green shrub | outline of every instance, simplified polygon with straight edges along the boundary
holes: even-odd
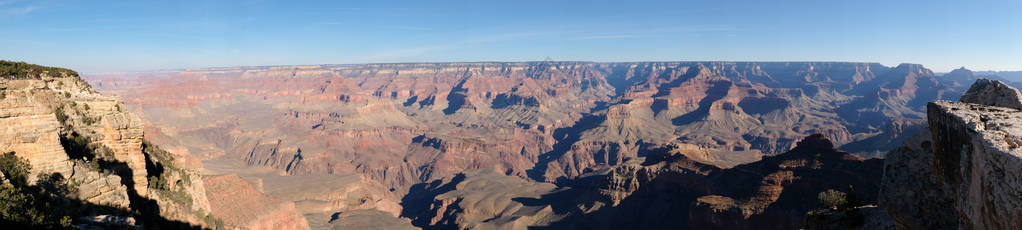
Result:
[[[92,125],[99,122],[102,119],[100,118],[86,116],[83,116],[81,121],[87,125]]]
[[[25,161],[19,157],[13,152],[9,152],[3,154],[0,158],[0,171],[2,171],[8,181],[17,186],[23,186],[27,185],[28,172],[31,170],[31,166]]]
[[[71,127],[67,123],[68,118],[69,118],[65,112],[63,106],[57,106],[59,107],[54,108],[54,113],[59,123],[66,128],[67,128]]]
[[[843,210],[848,208],[848,204],[847,197],[846,193],[831,189],[824,192],[818,193],[818,199],[821,206],[826,209],[839,210]]]
[[[72,186],[68,185],[60,174],[48,174],[40,175],[40,179],[35,186],[29,186],[26,182],[26,178],[31,168],[27,161],[17,156],[13,153],[0,154],[0,170],[7,176],[8,181],[0,185],[0,223],[0,227],[17,229],[21,228],[34,229],[65,229],[70,227],[71,221],[70,216],[65,215],[66,209],[61,205],[66,203],[64,197],[71,192]]]
[[[94,160],[90,160],[88,163],[89,168],[95,171],[100,171],[101,169],[101,165],[100,167],[99,160],[97,159],[92,159]]]
[[[206,214],[203,218],[205,223],[208,225],[215,226],[214,230],[215,229],[227,229],[224,227],[224,223],[222,220],[215,217],[211,214]]]
[[[62,77],[64,74],[72,77],[79,77],[79,74],[75,71],[69,69],[36,65],[23,62],[16,62],[0,60],[0,78],[15,79],[22,79],[39,78],[41,75],[46,74],[53,77]]]

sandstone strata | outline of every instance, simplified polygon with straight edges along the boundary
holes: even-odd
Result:
[[[38,172],[57,172],[69,177],[73,166],[60,140],[61,135],[67,132],[74,132],[90,139],[113,151],[113,158],[126,164],[132,173],[133,188],[140,194],[147,194],[148,187],[146,177],[145,159],[141,151],[142,133],[141,122],[137,117],[120,109],[123,105],[119,98],[102,95],[92,90],[87,84],[76,77],[63,76],[61,77],[45,77],[38,79],[20,79],[4,80],[4,84],[0,85],[6,96],[0,103],[1,115],[5,130],[0,147],[0,151],[12,151],[29,160]],[[58,116],[67,117],[59,121]],[[64,126],[72,128],[65,131]]]
[[[34,182],[37,176],[54,174],[64,177],[73,189],[72,193],[62,198],[69,200],[62,209],[89,207],[84,210],[69,210],[69,213],[88,215],[126,215],[130,212],[133,217],[117,216],[117,218],[139,219],[137,223],[125,224],[133,227],[137,224],[145,226],[190,227],[207,226],[195,213],[209,210],[204,196],[195,195],[195,191],[202,191],[201,184],[184,185],[176,182],[185,171],[171,175],[170,170],[177,169],[169,165],[161,165],[143,150],[142,120],[126,110],[120,98],[100,94],[94,90],[73,71],[23,64],[24,68],[44,69],[42,73],[34,73],[29,76],[0,76],[0,153],[13,152],[30,163],[29,181]],[[169,189],[190,195],[171,197],[164,193],[167,187],[150,190],[149,180],[158,178],[173,180]],[[87,224],[96,221],[88,218],[72,218],[74,222],[83,221]],[[150,166],[159,170],[150,172]]]

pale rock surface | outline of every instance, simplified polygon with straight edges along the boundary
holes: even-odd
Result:
[[[27,159],[32,166],[29,181],[35,181],[36,176],[45,172],[54,172],[69,176],[72,171],[72,164],[60,143],[59,137],[60,125],[51,109],[45,101],[39,101],[34,94],[45,89],[45,82],[38,80],[2,80],[0,84],[0,88],[4,93],[5,97],[0,100],[0,152],[15,152],[17,156]]]
[[[950,186],[959,218],[959,227],[967,229],[1022,229],[1022,169],[1022,113],[1016,109],[946,101],[935,101],[928,106],[931,129],[934,138],[935,168],[939,183]],[[1000,101],[991,104],[1005,104]]]
[[[74,168],[74,172],[71,177],[78,183],[78,198],[89,203],[104,205],[121,208],[129,208],[130,200],[127,191],[127,187],[121,183],[121,178],[117,175],[98,172],[89,169],[84,166],[75,164]]]
[[[187,193],[190,201],[172,200],[161,197],[155,192],[150,193],[148,181],[149,173],[146,167],[146,156],[142,149],[143,135],[142,122],[137,116],[126,111],[125,106],[119,97],[99,94],[73,73],[65,72],[57,74],[44,73],[30,78],[20,78],[0,76],[0,153],[13,152],[30,163],[29,182],[35,182],[38,177],[52,173],[62,176],[75,188],[69,198],[92,204],[117,208],[136,213],[155,211],[168,223],[180,221],[195,226],[203,226],[197,211],[208,212],[209,208],[200,180],[193,180],[191,184],[175,191]],[[153,225],[149,217],[135,216],[144,218],[139,223]],[[172,181],[177,181],[165,172],[161,176]],[[145,201],[155,201],[160,206],[151,206]],[[178,201],[191,202],[191,205],[177,203]],[[133,204],[133,200],[144,203]],[[194,172],[188,172],[197,178]]]
[[[927,110],[929,130],[907,140],[903,146],[890,152],[885,162],[885,173],[879,202],[890,213],[900,229],[1022,229],[1022,150],[1022,113],[1019,109],[1022,104],[1018,91],[998,81],[979,79],[962,98],[962,102],[938,101],[928,103]]]
[[[71,175],[73,165],[61,144],[60,139],[61,132],[74,131],[99,143],[113,151],[113,160],[124,162],[131,170],[135,190],[144,196],[148,191],[148,182],[146,177],[145,158],[142,152],[142,122],[137,117],[120,109],[123,105],[120,98],[98,94],[79,78],[70,76],[56,77],[44,76],[39,79],[24,79],[16,80],[4,79],[0,87],[5,96],[0,102],[0,133],[0,152],[14,151],[19,156],[27,159],[33,167],[30,180],[34,182],[34,177],[42,173],[59,173],[66,177]],[[58,107],[62,108],[64,114],[68,117],[63,125],[58,119],[56,111]],[[72,130],[62,130],[62,125],[72,126]]]
[[[961,98],[960,101],[962,102],[993,106],[1005,107],[1018,109],[1022,109],[1022,94],[1016,89],[998,80],[982,79],[978,79]]]

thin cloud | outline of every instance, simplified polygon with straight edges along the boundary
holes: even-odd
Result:
[[[447,45],[440,45],[436,46],[430,46],[416,47],[404,49],[393,50],[377,53],[373,55],[369,56],[364,59],[376,61],[378,60],[387,61],[393,59],[410,57],[419,56],[427,53],[444,50],[455,48],[455,46]]]
[[[343,7],[339,8],[334,8],[334,10],[343,11],[360,11],[365,10],[365,8],[347,7]]]
[[[396,59],[406,58],[420,56],[425,54],[447,50],[456,49],[476,44],[486,43],[501,42],[527,39],[546,34],[547,33],[527,32],[515,33],[493,34],[482,36],[476,36],[445,44],[430,45],[403,49],[392,50],[376,53],[365,58],[365,60],[380,61],[392,61]]]
[[[0,0],[0,6],[11,5],[20,2],[22,2],[22,0]]]
[[[9,15],[15,15],[17,16],[26,15],[35,11],[39,8],[38,7],[30,5],[29,6],[17,7],[10,8],[5,10],[5,12]]]
[[[431,28],[425,27],[406,26],[398,26],[397,29],[406,30],[417,30],[421,31],[426,30],[431,30]]]
[[[512,33],[494,34],[482,36],[472,37],[464,40],[458,43],[466,44],[483,43],[494,42],[509,41],[527,39],[549,34],[550,33],[532,32],[520,32],[518,33]]]
[[[603,34],[595,33],[574,32],[579,35],[567,38],[567,40],[598,40],[621,39],[652,38],[650,37],[662,37],[670,35],[685,34],[727,33],[726,35],[730,37],[734,37],[736,32],[743,31],[740,29],[730,25],[689,25],[685,26],[678,26],[657,28],[642,30]]]
[[[643,38],[655,37],[656,36],[644,34],[605,34],[603,35],[598,35],[586,36],[576,37],[569,40],[596,40],[617,39]]]
[[[90,28],[82,27],[71,27],[69,28],[52,28],[42,29],[39,31],[48,32],[79,32],[92,30]]]

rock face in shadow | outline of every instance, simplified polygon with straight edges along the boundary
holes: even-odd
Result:
[[[884,162],[884,175],[878,200],[879,205],[887,210],[897,225],[899,229],[939,229],[954,228],[957,224],[958,216],[947,208],[954,205],[951,188],[947,185],[938,182],[933,166],[934,158],[932,136],[928,129],[918,132],[910,138],[906,139],[902,145],[888,153]]]
[[[962,98],[962,102],[936,101],[928,104],[929,137],[915,137],[904,146],[891,152],[891,158],[887,159],[881,203],[891,214],[901,228],[908,229],[1022,229],[1022,195],[1022,186],[1019,182],[1022,178],[1022,117],[1022,111],[1016,105],[1022,104],[1018,96],[1018,91],[997,81],[979,79]]]
[[[834,149],[833,143],[823,136],[816,134],[807,137],[800,141],[797,147],[786,153],[775,156],[766,157],[760,161],[735,167],[710,176],[710,180],[715,184],[713,193],[718,195],[701,197],[691,205],[690,221],[692,229],[796,229],[803,226],[805,213],[819,207],[816,194],[831,189],[852,193],[866,204],[875,203],[881,175],[882,161],[877,159],[867,160],[849,153]]]
[[[724,169],[690,160],[685,155],[664,149],[654,150],[648,157],[631,159],[619,165],[587,173],[576,179],[562,182],[563,186],[532,182],[493,171],[470,172],[417,187],[405,198],[405,216],[412,218],[414,224],[421,227],[443,229],[522,229],[528,227],[543,227],[575,229],[620,229],[624,228],[655,229],[793,229],[803,227],[805,213],[818,207],[817,194],[830,188],[850,192],[850,186],[863,204],[875,204],[881,173],[881,160],[867,160],[836,149],[823,135],[817,134],[805,138],[791,151],[754,162]],[[894,223],[879,221],[870,226],[889,227]],[[870,215],[887,216],[882,211],[873,208]]]

